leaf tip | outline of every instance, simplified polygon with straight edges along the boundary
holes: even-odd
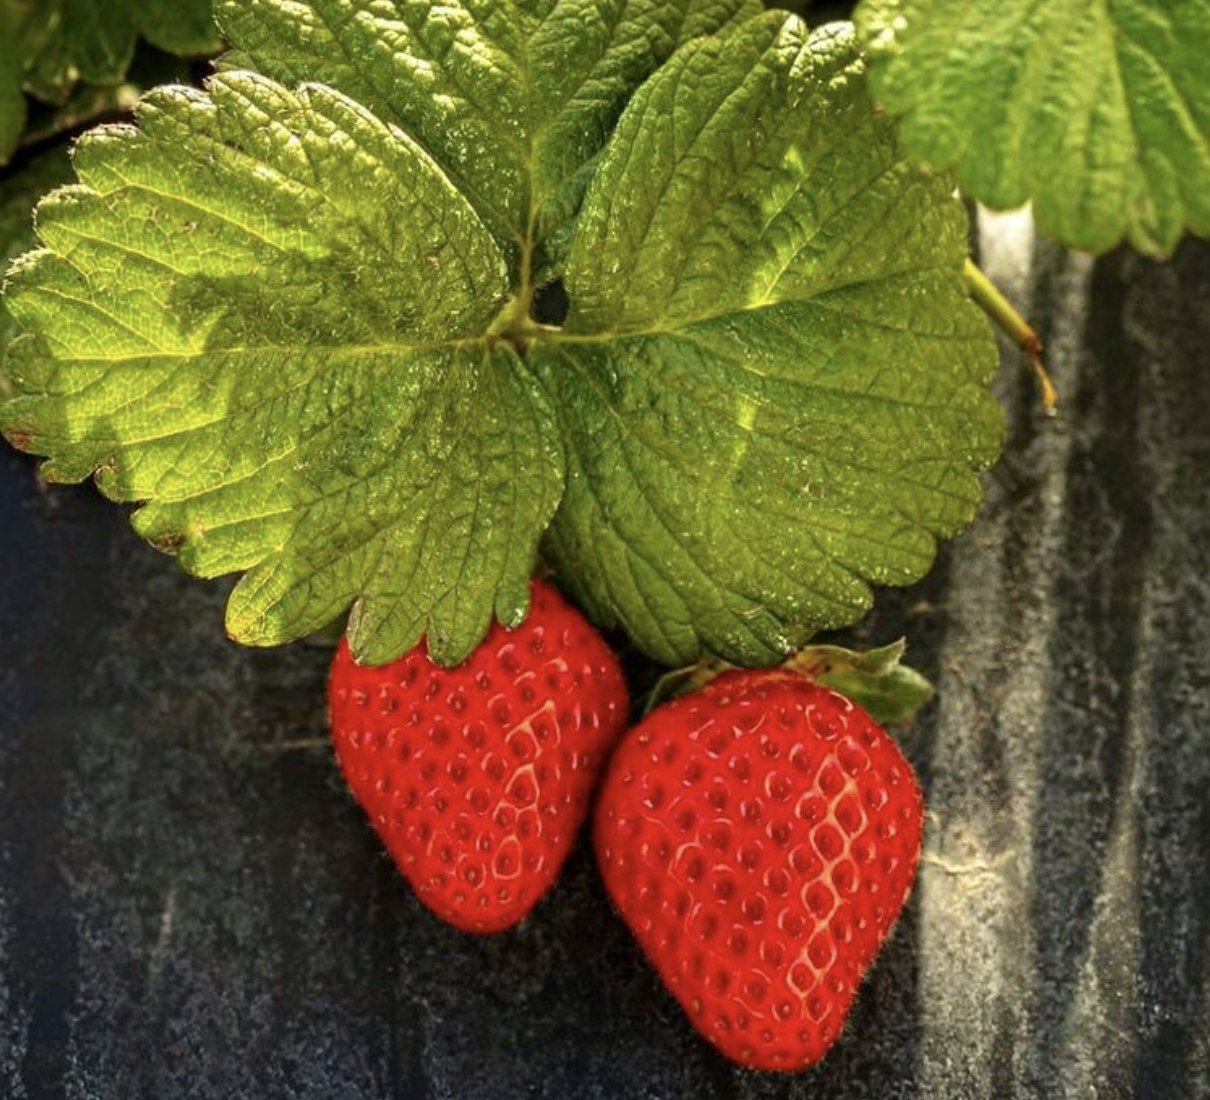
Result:
[[[519,586],[501,590],[497,595],[493,608],[496,619],[507,629],[516,629],[528,618],[531,606],[531,590],[528,583]]]

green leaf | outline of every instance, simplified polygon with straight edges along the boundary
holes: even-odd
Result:
[[[78,85],[63,103],[34,112],[27,121],[19,140],[19,145],[34,146],[61,135],[67,134],[89,124],[98,124],[101,120],[131,113],[136,106],[143,90],[141,86],[129,83],[113,86]]]
[[[401,126],[431,153],[501,241],[523,285],[549,280],[558,262],[549,247],[577,205],[597,156],[630,94],[684,40],[712,32],[761,10],[759,0],[455,0],[435,5],[402,0],[218,0],[218,18],[237,48],[223,63],[227,68],[252,68],[287,84],[309,79],[330,84],[363,103],[383,119]]]
[[[973,197],[995,208],[1010,208],[1032,200],[1039,228],[1069,245],[1099,253],[1126,239],[1142,250],[1160,255],[1172,251],[1184,229],[1210,235],[1210,0],[1095,0],[1067,0],[1045,4],[1022,0],[863,0],[856,14],[860,31],[872,59],[875,96],[894,114],[903,115],[902,140],[912,156],[937,168],[955,167],[961,184]]]
[[[64,102],[78,82],[104,86],[120,84],[133,57],[136,40],[140,35],[162,50],[183,55],[213,53],[220,45],[209,0],[0,0],[0,165],[12,154],[24,125],[26,110],[23,89],[40,99],[56,104]]]
[[[32,212],[37,201],[42,195],[72,177],[65,146],[57,146],[28,159],[15,171],[0,173],[0,270],[7,266],[9,261],[29,248],[35,241]]]
[[[6,268],[10,260],[34,245],[32,212],[36,201],[46,192],[69,179],[71,174],[66,148],[55,147],[29,159],[16,172],[0,173],[0,273]],[[0,400],[6,396],[5,371],[8,344],[13,335],[14,325],[4,303],[0,299]]]
[[[261,645],[316,630],[358,600],[351,635],[369,660],[396,656],[427,629],[434,657],[456,661],[482,636],[493,612],[513,623],[525,612],[535,543],[554,508],[561,486],[559,448],[548,403],[511,348],[482,339],[508,284],[501,252],[468,204],[419,146],[336,92],[312,86],[294,94],[259,76],[232,74],[214,80],[208,94],[178,87],[151,94],[140,111],[141,128],[103,127],[80,141],[74,161],[82,186],[60,190],[39,207],[38,228],[47,249],[24,257],[12,271],[7,299],[15,318],[37,334],[14,344],[11,372],[21,395],[0,411],[0,425],[24,447],[55,456],[43,468],[48,479],[78,480],[96,469],[99,487],[117,500],[150,500],[134,520],[140,533],[178,552],[185,567],[203,576],[250,569],[231,597],[228,626],[237,639]]]
[[[701,40],[682,50],[633,98],[586,198],[567,268],[571,310],[564,338],[536,349],[534,364],[554,397],[566,442],[569,484],[546,545],[548,554],[598,622],[619,623],[650,653],[669,664],[688,664],[704,649],[742,664],[772,664],[815,629],[853,622],[870,606],[869,581],[903,584],[922,576],[933,560],[935,536],[953,534],[972,518],[981,494],[977,472],[997,454],[1001,416],[985,385],[997,362],[987,323],[962,289],[966,219],[946,180],[922,176],[902,160],[890,125],[871,108],[852,35],[835,27],[807,35],[801,22],[769,14],[723,40]]]
[[[936,538],[967,523],[979,498],[978,473],[999,445],[999,414],[984,385],[996,361],[989,328],[962,288],[965,216],[948,183],[913,172],[868,100],[852,36],[769,15],[734,26],[722,17],[742,10],[700,0],[667,36],[710,22],[728,33],[687,43],[635,94],[611,140],[607,131],[626,94],[592,68],[602,104],[595,153],[579,137],[517,167],[484,129],[484,164],[438,141],[481,117],[467,101],[421,141],[404,113],[313,84],[292,92],[268,76],[226,71],[204,92],[176,87],[151,94],[139,111],[139,125],[100,128],[77,145],[78,182],[39,206],[40,249],[14,264],[5,298],[23,330],[6,371],[17,395],[0,409],[0,427],[19,447],[48,455],[46,477],[96,480],[111,497],[143,503],[135,527],[201,576],[245,571],[228,607],[231,633],[264,645],[310,633],[349,609],[354,650],[374,663],[394,657],[425,634],[438,661],[459,661],[496,617],[509,624],[523,617],[540,538],[599,620],[621,622],[653,656],[680,663],[705,648],[746,663],[770,661],[817,627],[851,621],[869,604],[868,581],[906,582],[928,568]],[[510,5],[529,75],[571,63],[560,29],[593,27],[592,15],[615,10],[614,34],[647,47],[667,7],[585,0]],[[401,88],[447,66],[478,74],[483,42],[467,31],[448,40],[448,62],[420,64],[399,45],[427,10],[435,27],[464,8],[406,5],[392,52],[366,54],[367,87]],[[548,230],[571,242],[565,259],[572,309],[564,330],[532,320],[526,252],[551,254]],[[540,167],[562,157],[592,184],[576,217],[558,222]],[[489,102],[543,146],[582,91],[545,100],[539,128],[503,85]],[[381,17],[390,0],[357,8],[355,23]],[[475,25],[504,28],[485,1]],[[499,211],[522,212],[521,238]]]
[[[19,33],[25,13],[14,6],[13,0],[0,0],[0,166],[5,164],[18,143],[26,118],[26,103],[21,79],[24,63],[21,50],[22,40]]]

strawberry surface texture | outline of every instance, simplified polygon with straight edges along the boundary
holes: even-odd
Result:
[[[627,719],[629,693],[615,656],[587,620],[548,582],[533,581],[531,611],[522,625],[510,630],[497,623],[467,661],[451,669],[431,661],[423,642],[394,662],[374,668],[357,665],[345,640],[338,646],[329,677],[329,713],[332,738],[343,774],[393,859],[425,905],[450,924],[469,932],[496,932],[522,920],[553,883],[587,815],[593,789]]]
[[[594,843],[607,890],[644,951],[699,1031],[729,1058],[745,1066],[795,1071],[818,1062],[838,1038],[860,982],[899,915],[913,882],[920,852],[923,806],[916,775],[896,744],[866,712],[844,697],[791,672],[735,670],[722,674],[703,688],[657,708],[626,736],[610,764],[595,813]]]

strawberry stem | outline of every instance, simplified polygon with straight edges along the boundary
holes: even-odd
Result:
[[[964,280],[969,294],[979,304],[1005,335],[1019,347],[1025,356],[1027,365],[1035,375],[1044,409],[1049,417],[1057,414],[1058,393],[1042,359],[1043,343],[1038,335],[973,261],[967,257],[964,267]]]

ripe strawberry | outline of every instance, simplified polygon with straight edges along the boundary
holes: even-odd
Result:
[[[403,874],[432,911],[461,930],[495,932],[519,922],[553,883],[587,814],[590,794],[627,717],[627,688],[616,659],[589,623],[549,583],[534,581],[530,614],[522,625],[509,631],[497,623],[467,661],[455,668],[440,668],[429,659],[424,643],[390,664],[376,668],[356,665],[345,640],[338,647],[328,682],[331,735],[344,776]]]
[[[922,832],[922,798],[911,767],[885,731],[851,701],[792,672],[734,670],[654,711],[625,737],[609,768],[596,809],[594,841],[604,881],[616,905],[666,984],[702,1034],[735,1062],[762,1069],[797,1070],[819,1061],[839,1035],[859,983],[904,905],[917,866]]]

